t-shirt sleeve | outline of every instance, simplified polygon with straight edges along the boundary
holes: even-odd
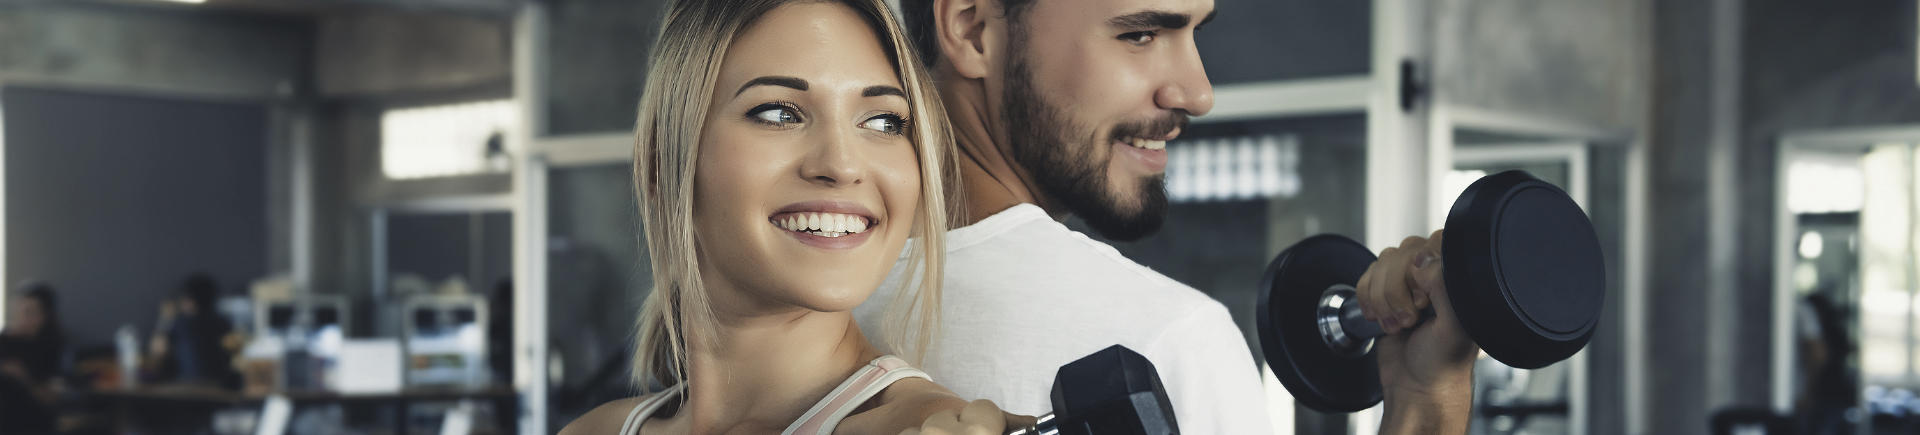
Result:
[[[1241,333],[1223,306],[1215,302],[1191,310],[1169,326],[1144,354],[1154,363],[1173,405],[1182,434],[1272,434],[1262,381]]]

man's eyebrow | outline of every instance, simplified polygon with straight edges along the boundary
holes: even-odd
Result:
[[[765,76],[752,79],[747,82],[736,91],[736,96],[742,93],[749,88],[756,86],[780,86],[802,91],[808,90],[809,86],[808,82],[800,78],[785,76]]]
[[[1190,14],[1164,11],[1148,10],[1114,17],[1108,20],[1109,24],[1116,27],[1133,29],[1146,28],[1164,28],[1171,29],[1184,28],[1191,20]]]
[[[885,85],[878,85],[865,88],[862,93],[862,97],[894,96],[898,96],[902,98],[907,98],[904,92],[901,88]]]

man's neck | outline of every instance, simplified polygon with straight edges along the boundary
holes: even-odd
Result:
[[[991,105],[983,81],[960,77],[951,71],[941,71],[936,78],[948,116],[952,125],[958,157],[957,168],[962,187],[965,214],[961,218],[962,226],[974,224],[987,217],[1023,203],[1039,205],[1058,221],[1067,216],[1063,208],[1055,206],[1038,190],[1032,177],[1016,163],[1004,129],[991,128],[1001,112],[989,109]]]

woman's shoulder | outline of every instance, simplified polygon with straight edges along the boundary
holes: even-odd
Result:
[[[558,434],[565,435],[612,434],[620,430],[631,412],[638,406],[654,394],[651,394],[616,400],[603,404],[574,420],[561,430]]]
[[[931,415],[942,410],[964,408],[968,403],[946,388],[924,378],[907,378],[896,381],[840,422],[834,433],[897,433],[908,428],[917,428]]]

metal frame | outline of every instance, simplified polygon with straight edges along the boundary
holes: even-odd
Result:
[[[0,82],[0,280],[6,280],[0,284],[2,291],[9,291],[14,284],[6,270],[6,214],[6,174],[6,161],[5,156],[7,147],[5,129],[5,101],[6,87],[4,82]],[[6,317],[9,311],[7,305],[9,297],[0,294],[0,325],[5,325]]]
[[[1789,132],[1780,137],[1774,156],[1778,172],[1774,178],[1773,195],[1774,233],[1773,248],[1773,300],[1771,340],[1772,383],[1770,404],[1776,412],[1791,411],[1793,404],[1793,363],[1797,346],[1793,331],[1794,312],[1796,307],[1791,268],[1786,266],[1794,263],[1799,230],[1787,203],[1787,192],[1790,175],[1785,170],[1791,152],[1803,150],[1864,149],[1878,143],[1893,142],[1920,143],[1920,124],[1904,124],[1824,129]]]
[[[1222,86],[1215,89],[1215,107],[1207,116],[1195,120],[1195,122],[1221,122],[1280,117],[1294,117],[1329,114],[1366,112],[1375,92],[1375,81],[1369,74],[1320,78],[1256,82]]]
[[[452,195],[428,197],[389,201],[375,207],[389,213],[410,214],[444,214],[491,211],[512,211],[513,196],[509,194],[475,194],[473,195]]]
[[[290,272],[296,293],[302,294],[312,289],[314,270],[313,240],[314,184],[313,151],[312,137],[313,119],[310,111],[303,107],[276,109],[274,117],[285,125],[285,138],[288,151],[287,166],[292,178],[289,184],[289,251]]]
[[[1705,299],[1705,365],[1710,368],[1733,367],[1741,360],[1735,338],[1743,328],[1738,322],[1739,253],[1740,185],[1738,170],[1742,112],[1740,108],[1742,5],[1740,0],[1710,0],[1706,6],[1709,11],[1707,69],[1710,80],[1706,87],[1707,122],[1706,129],[1706,215],[1707,223]],[[1705,398],[1709,407],[1736,402],[1737,380],[1732,370],[1704,370]]]
[[[632,159],[632,150],[634,139],[631,132],[614,132],[612,133],[582,134],[541,138],[535,139],[532,154],[543,157],[551,167],[559,168],[631,163]]]
[[[546,133],[544,108],[546,79],[545,58],[549,20],[542,2],[525,2],[515,16],[512,33],[514,100],[518,108],[522,128],[506,140],[515,161],[511,187],[511,209],[513,213],[514,327],[513,349],[514,361],[513,386],[520,393],[519,434],[548,434],[548,375],[549,371],[547,269],[548,163],[538,152],[538,138]]]
[[[1429,63],[1424,38],[1428,32],[1414,25],[1425,25],[1419,18],[1424,4],[1409,0],[1377,0],[1372,3],[1371,92],[1366,100],[1366,138],[1365,169],[1368,176],[1364,188],[1364,244],[1377,248],[1394,245],[1406,235],[1427,234],[1422,216],[1431,195],[1421,186],[1431,184],[1433,159],[1445,159],[1447,148],[1428,140],[1424,120],[1428,119],[1430,105],[1419,104],[1409,110],[1402,107],[1403,62]],[[1381,405],[1348,416],[1348,433],[1363,434],[1378,432],[1383,414]],[[1403,177],[1383,177],[1378,174],[1403,174]]]

